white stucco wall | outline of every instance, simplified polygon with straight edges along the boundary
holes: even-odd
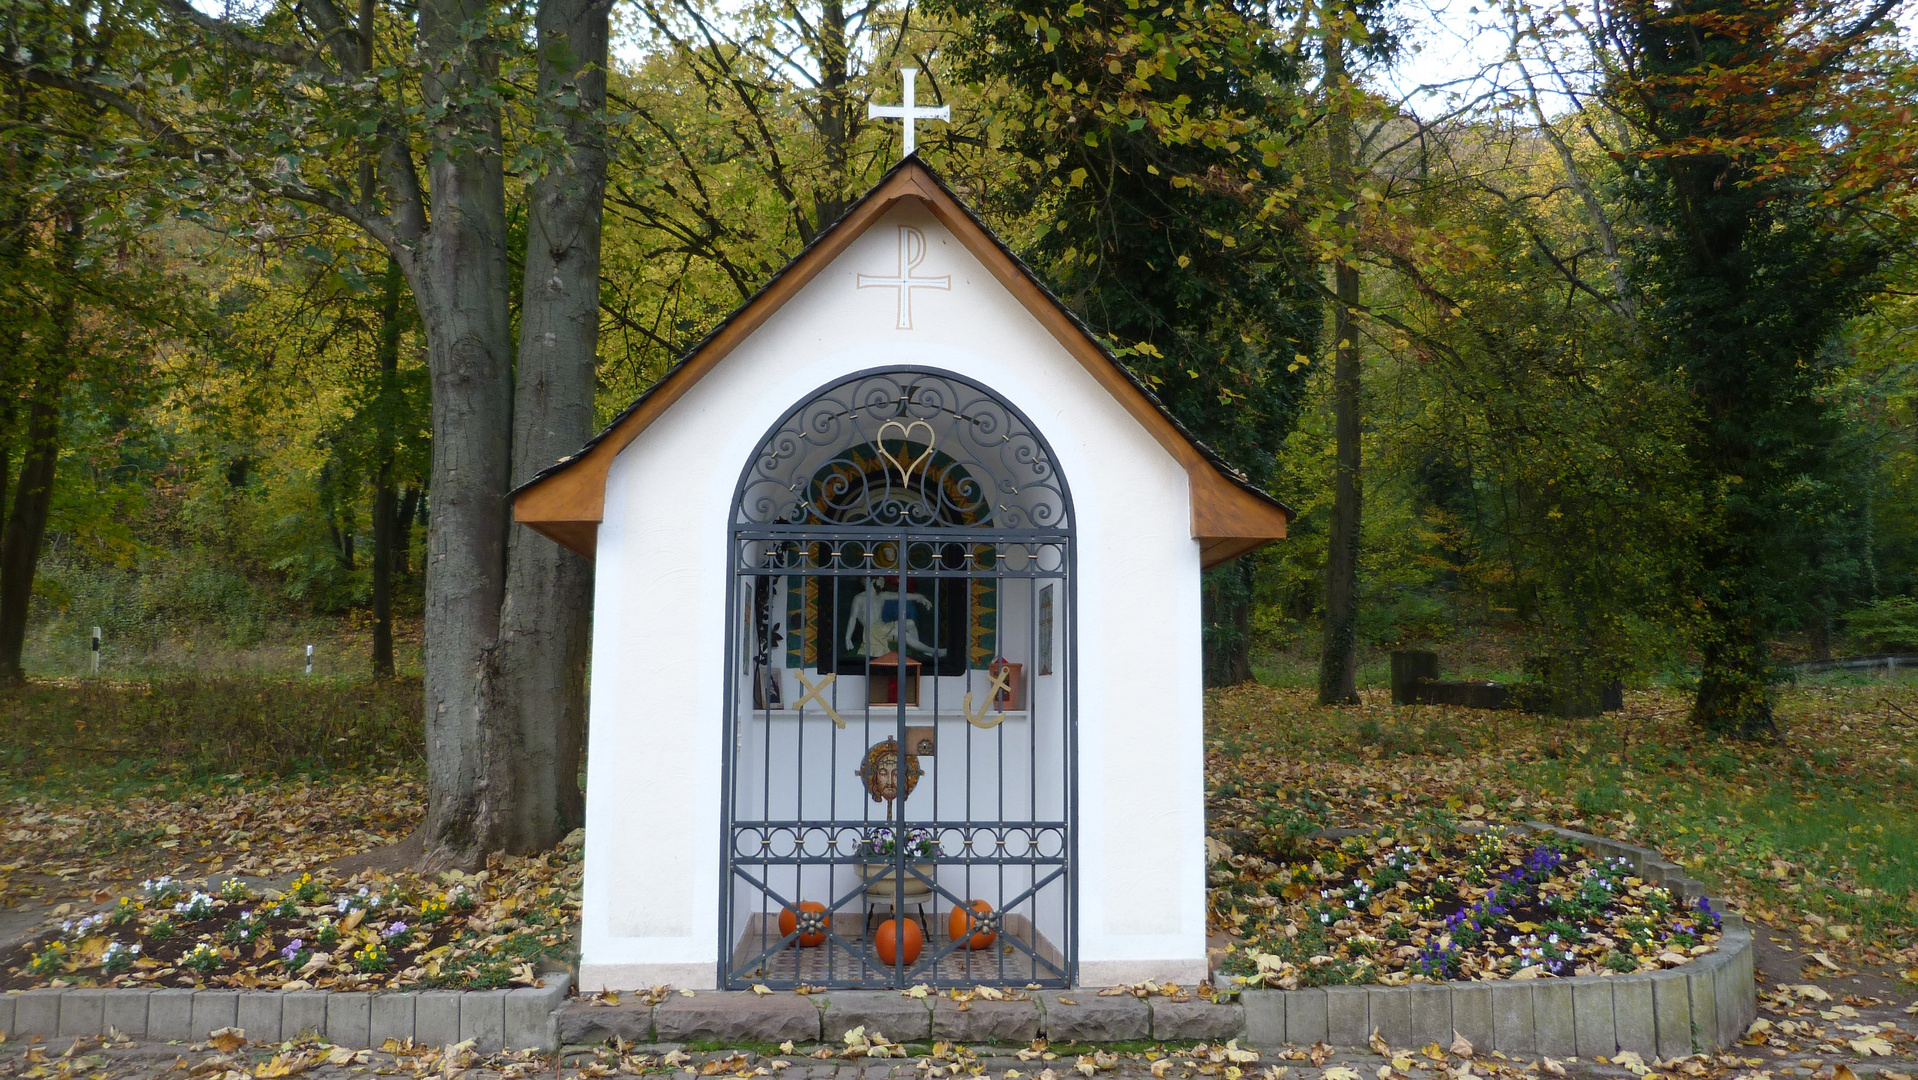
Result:
[[[1183,470],[926,210],[910,201],[874,226],[636,439],[611,466],[597,554],[581,967],[582,990],[717,984],[727,531],[739,472],[769,427],[792,405],[844,375],[874,367],[911,363],[948,369],[987,386],[1026,414],[1050,445],[1074,497],[1077,555],[1079,977],[1086,986],[1154,978],[1193,982],[1204,974],[1204,876],[1199,547],[1191,537],[1188,482]],[[918,276],[952,274],[951,292],[916,291],[913,330],[895,329],[896,291],[854,288],[854,275],[895,273],[900,223],[921,228],[930,248]]]

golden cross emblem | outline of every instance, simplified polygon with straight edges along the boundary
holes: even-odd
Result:
[[[808,680],[803,670],[796,670],[795,674],[805,691],[791,706],[793,710],[801,710],[809,700],[815,702],[839,728],[844,729],[847,724],[821,694],[836,680],[836,673],[829,673],[816,685]]]

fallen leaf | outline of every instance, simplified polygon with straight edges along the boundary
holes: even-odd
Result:
[[[1460,1057],[1469,1058],[1473,1056],[1475,1051],[1472,1043],[1455,1029],[1454,1038],[1450,1048],[1452,1054]]]
[[[209,1045],[222,1053],[228,1053],[246,1045],[245,1030],[233,1027],[224,1027],[211,1031],[208,1041]]]
[[[1548,1074],[1561,1077],[1566,1075],[1566,1071],[1562,1064],[1550,1057],[1542,1059],[1541,1068]]]
[[[1848,1041],[1854,1052],[1862,1056],[1892,1056],[1895,1052],[1893,1046],[1880,1036],[1874,1035]]]
[[[296,1075],[308,1068],[311,1063],[305,1054],[276,1054],[272,1059],[257,1066],[252,1074],[259,1080],[275,1080]]]
[[[768,995],[772,993],[771,989],[767,986],[763,984],[753,984],[751,988],[752,992],[757,995]]]

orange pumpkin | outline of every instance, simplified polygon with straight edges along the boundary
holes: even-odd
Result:
[[[973,899],[966,907],[954,906],[951,910],[948,923],[949,937],[956,942],[963,940],[964,948],[975,950],[988,948],[996,938],[996,933],[989,929],[973,929],[989,925],[984,918],[992,913],[992,905],[981,899]]]
[[[919,957],[923,944],[923,934],[918,924],[913,920],[888,919],[879,925],[875,938],[875,948],[882,965],[890,967],[900,963],[912,965]],[[898,952],[903,943],[903,958]]]
[[[825,924],[825,907],[821,902],[803,901],[798,905],[799,910],[818,917],[806,919],[809,932],[799,933],[797,944],[806,947],[817,947],[826,941]],[[787,907],[780,912],[778,924],[782,937],[789,937],[799,930],[800,917],[793,908]]]

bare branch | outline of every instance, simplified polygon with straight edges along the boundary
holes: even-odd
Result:
[[[300,46],[263,41],[231,22],[203,13],[186,0],[160,0],[160,5],[174,20],[191,25],[245,54],[294,66],[304,66],[315,58],[309,49]]]

